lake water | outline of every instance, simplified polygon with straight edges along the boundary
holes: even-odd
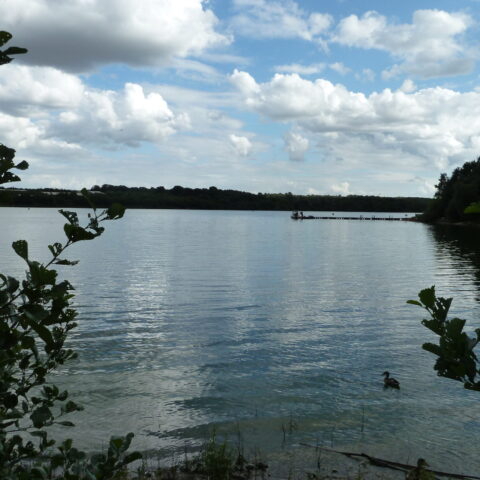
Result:
[[[84,448],[102,448],[109,435],[134,431],[137,449],[159,449],[163,458],[199,445],[215,426],[218,433],[244,445],[246,453],[259,449],[268,460],[287,451],[302,452],[302,442],[351,449],[398,461],[414,463],[418,457],[425,457],[434,468],[473,473],[480,468],[477,445],[480,428],[480,393],[465,391],[460,383],[435,377],[433,356],[422,350],[421,343],[435,339],[420,323],[423,310],[405,303],[421,289],[435,284],[439,295],[455,297],[451,313],[467,319],[469,327],[478,327],[480,308],[480,231],[457,227],[434,227],[410,222],[358,221],[291,221],[288,212],[130,210],[122,220],[110,223],[104,237],[72,247],[68,258],[82,260],[76,267],[60,267],[76,288],[76,304],[80,312],[79,327],[73,332],[70,345],[80,353],[79,360],[66,366],[55,381],[66,386],[87,409],[74,417],[78,427],[67,432]],[[48,259],[46,244],[61,238],[62,217],[53,209],[1,209],[0,214],[0,272],[18,275],[25,269],[8,245],[20,237],[30,241],[31,258]],[[384,390],[381,373],[388,369],[401,383],[401,391]]]

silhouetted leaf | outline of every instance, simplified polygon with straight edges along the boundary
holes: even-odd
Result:
[[[48,407],[43,405],[34,410],[30,417],[35,428],[39,428],[43,427],[46,423],[50,421],[52,417],[52,413]]]
[[[125,207],[122,205],[118,203],[114,203],[106,210],[107,218],[110,220],[122,218],[125,212]]]
[[[142,459],[143,457],[141,453],[137,451],[135,451],[125,456],[122,463],[125,465],[126,465],[135,461],[138,460]]]
[[[10,47],[3,52],[6,55],[11,55],[24,54],[28,52],[28,50],[24,48],[18,47]]]
[[[415,300],[409,300],[405,303],[415,305],[422,307],[422,304],[419,302]]]
[[[54,264],[61,265],[67,265],[71,266],[75,265],[79,263],[79,261],[72,261],[65,259],[59,259],[55,261],[54,260]]]
[[[433,285],[431,288],[427,288],[421,291],[419,294],[420,301],[427,307],[431,309],[435,307],[435,298],[436,300],[435,292],[435,288]]]
[[[18,255],[25,260],[28,261],[28,245],[27,241],[23,240],[18,240],[14,242],[13,241],[12,246],[14,250],[17,254]]]
[[[12,36],[13,35],[8,32],[4,31],[0,31],[0,46],[2,46],[8,42],[12,37]]]
[[[64,230],[66,235],[69,240],[73,242],[85,240],[91,240],[98,236],[93,233],[88,231],[81,227],[77,225],[69,224],[64,224]]]
[[[29,168],[29,166],[28,162],[24,160],[25,161],[22,161],[16,165],[15,164],[15,168],[22,170],[25,170]]]
[[[78,225],[79,224],[78,220],[78,216],[76,212],[63,210],[64,209],[60,209],[59,212],[61,214],[68,220],[70,224],[74,225]]]

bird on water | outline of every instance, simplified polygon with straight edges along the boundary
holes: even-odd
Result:
[[[398,389],[400,388],[400,383],[395,378],[391,377],[390,378],[390,373],[388,371],[384,371],[382,375],[384,376],[384,386]]]
[[[430,465],[423,458],[419,458],[417,462],[417,467],[413,468],[406,476],[406,480],[434,480],[435,478],[434,473],[424,468]]]

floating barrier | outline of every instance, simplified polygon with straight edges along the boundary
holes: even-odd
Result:
[[[346,220],[369,221],[412,221],[414,217],[391,217],[369,216],[345,216],[341,215],[323,216],[304,216],[293,214],[290,217],[294,220]]]

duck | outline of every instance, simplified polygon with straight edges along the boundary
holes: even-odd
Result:
[[[413,468],[406,476],[406,480],[434,480],[435,478],[434,473],[430,471],[425,468],[429,465],[424,458],[419,458],[417,462],[417,467]]]
[[[400,383],[395,378],[391,377],[390,378],[390,373],[388,371],[384,371],[382,375],[385,377],[384,380],[384,386],[398,389],[400,388]]]

